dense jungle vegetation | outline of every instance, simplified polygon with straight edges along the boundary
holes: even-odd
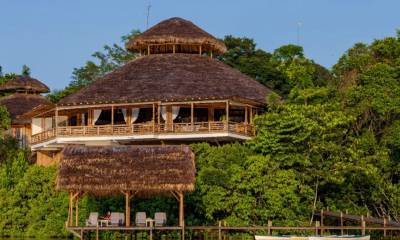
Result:
[[[197,175],[195,192],[187,196],[186,215],[186,224],[214,224],[219,220],[225,220],[228,225],[261,225],[272,219],[276,225],[309,225],[314,211],[323,207],[363,214],[367,212],[376,217],[390,216],[395,220],[400,220],[400,32],[397,36],[375,40],[371,44],[357,43],[345,52],[331,70],[326,69],[304,55],[302,47],[294,45],[285,45],[270,53],[258,48],[252,39],[226,36],[224,40],[229,51],[218,58],[276,91],[268,98],[269,108],[261,115],[256,118],[257,136],[251,141],[212,147],[204,142],[192,145],[196,157]],[[0,235],[23,236],[67,236],[63,227],[67,217],[68,202],[66,193],[54,191],[56,167],[43,168],[29,163],[29,150],[19,148],[13,139],[2,137],[0,145]],[[73,71],[73,80],[65,89],[52,92],[48,97],[54,102],[90,83],[100,76],[136,57],[119,45],[115,44],[93,54],[94,60]],[[177,222],[177,203],[171,197],[145,200],[133,200],[133,211],[144,210],[151,214],[160,210],[167,211],[168,218],[171,223]],[[85,197],[80,204],[82,224],[90,211],[123,211],[124,201],[123,196],[105,199]],[[5,107],[0,107],[0,131],[4,131],[10,124]],[[8,80],[13,74],[1,74],[0,82]],[[123,43],[139,31],[134,31],[123,38]]]

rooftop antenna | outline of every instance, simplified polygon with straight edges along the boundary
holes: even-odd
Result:
[[[149,23],[150,10],[152,6],[150,2],[150,0],[147,6],[147,14],[146,25],[146,29],[148,29]]]
[[[302,26],[302,22],[298,22],[297,25],[297,45],[300,45],[300,29]]]

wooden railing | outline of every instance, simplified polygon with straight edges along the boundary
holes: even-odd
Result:
[[[254,136],[254,127],[252,124],[231,122],[197,122],[192,124],[190,123],[157,124],[149,123],[126,125],[113,125],[91,126],[77,126],[59,127],[57,129],[52,129],[33,135],[31,140],[32,144],[35,144],[52,139],[58,136],[65,137],[99,136],[124,136],[135,135],[158,134],[171,134],[200,133],[211,133],[228,132],[248,136]]]

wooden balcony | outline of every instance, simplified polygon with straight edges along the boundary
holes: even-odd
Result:
[[[126,125],[111,125],[89,126],[72,126],[55,128],[33,135],[32,134],[31,142],[33,145],[51,140],[60,137],[86,137],[99,136],[103,137],[110,136],[126,136],[157,135],[171,135],[194,134],[202,135],[200,134],[215,133],[230,133],[248,137],[253,137],[255,133],[253,124],[221,121],[216,122],[207,122],[183,123],[163,124],[149,123]]]

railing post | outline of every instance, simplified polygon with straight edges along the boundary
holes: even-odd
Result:
[[[267,227],[268,231],[268,235],[271,235],[271,233],[272,221],[270,220],[268,220],[268,229]]]
[[[318,236],[318,231],[320,227],[320,223],[321,222],[317,221],[315,223],[315,235]]]
[[[361,215],[361,225],[362,231],[361,235],[364,236],[365,234],[365,226],[366,228],[365,224],[364,217],[365,216]]]
[[[341,230],[341,235],[344,235],[343,226],[344,225],[343,222],[343,213],[341,210],[340,214],[340,218]]]
[[[387,234],[386,228],[387,222],[387,221],[386,217],[384,217],[383,221],[383,225],[384,231],[383,229],[384,235],[385,238]]]

